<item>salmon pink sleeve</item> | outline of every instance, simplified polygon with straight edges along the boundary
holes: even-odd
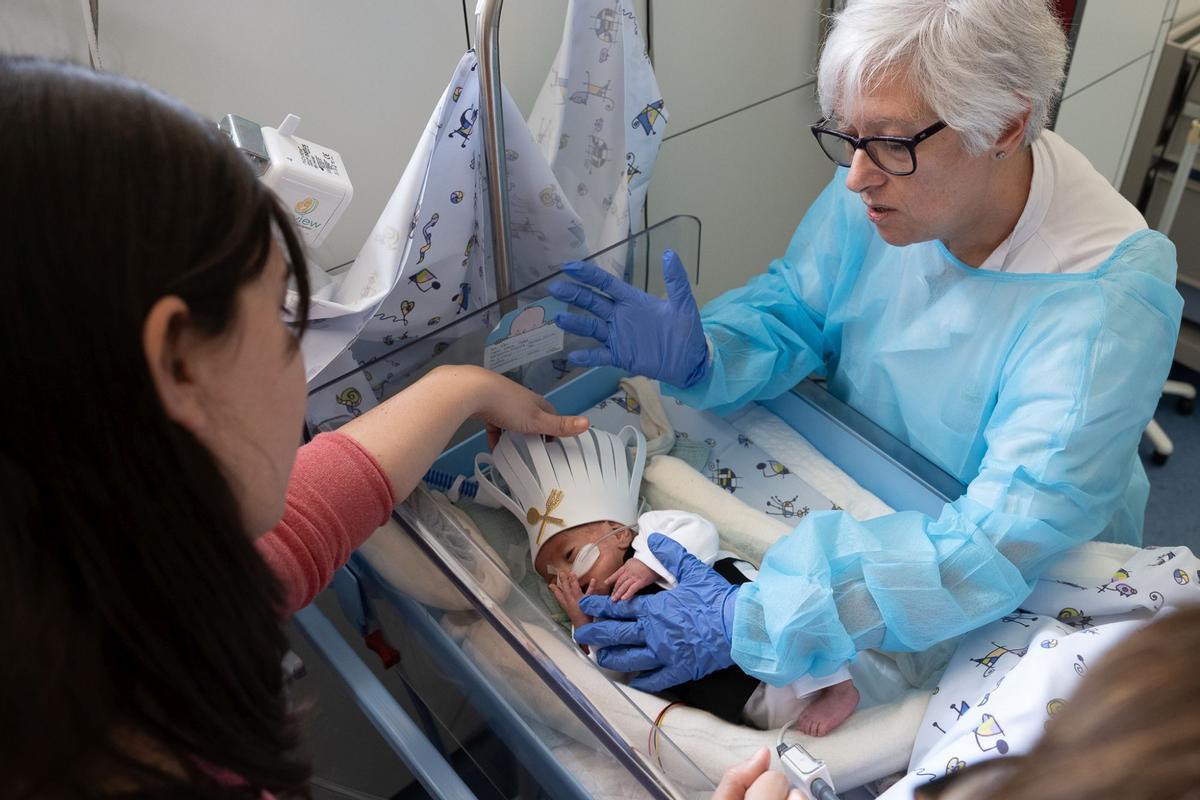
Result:
[[[287,616],[309,603],[331,580],[334,572],[346,562],[353,551],[387,520],[394,503],[393,491],[387,478],[374,458],[354,439],[338,433],[323,433],[299,449],[289,484],[284,515],[276,527],[257,541],[259,551],[284,585]]]

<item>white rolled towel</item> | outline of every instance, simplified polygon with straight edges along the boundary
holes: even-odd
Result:
[[[793,528],[751,507],[717,486],[684,462],[671,456],[661,455],[649,460],[643,475],[643,496],[653,509],[684,509],[694,511],[713,523],[720,533],[722,547],[757,565],[766,551],[779,537],[791,532]]]
[[[762,406],[753,405],[727,419],[729,423],[818,491],[860,521],[876,518],[894,512],[889,506],[866,489],[822,454],[810,443],[781,419]]]

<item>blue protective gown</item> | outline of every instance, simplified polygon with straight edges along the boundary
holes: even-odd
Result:
[[[692,406],[729,410],[784,393],[809,374],[825,376],[830,391],[968,485],[966,494],[943,508],[939,518],[904,511],[862,523],[839,511],[811,514],[767,552],[757,580],[740,591],[734,623],[732,656],[745,671],[775,686],[809,673],[825,675],[866,647],[916,652],[994,620],[1018,607],[1047,563],[1069,547],[1096,538],[1139,544],[1149,485],[1136,450],[1143,430],[1153,413],[1172,360],[1183,303],[1174,286],[1175,248],[1163,235],[1146,229],[1130,236],[1092,273],[1016,274],[974,269],[957,260],[938,240],[897,248],[880,239],[840,170],[805,216],[786,251],[763,275],[709,303],[701,315],[714,352],[708,378],[687,390],[666,390]]]

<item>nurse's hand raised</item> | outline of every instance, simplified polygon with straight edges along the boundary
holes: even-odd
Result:
[[[686,270],[675,252],[666,249],[662,256],[664,280],[668,297],[664,300],[645,293],[591,264],[576,261],[563,268],[564,273],[580,282],[553,281],[547,289],[557,298],[591,312],[595,317],[560,312],[555,323],[566,332],[597,339],[603,347],[570,352],[568,359],[572,365],[584,367],[613,365],[685,389],[706,378],[708,363],[708,348],[701,325],[699,311],[689,285]]]

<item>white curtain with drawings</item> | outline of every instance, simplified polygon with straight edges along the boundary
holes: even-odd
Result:
[[[631,3],[608,0],[570,0],[563,41],[529,118],[529,127],[571,205],[581,219],[592,253],[615,243],[642,228],[641,220],[648,184],[667,121],[666,110]]]
[[[303,340],[309,383],[319,383],[382,356],[367,372],[366,381],[377,396],[468,331],[461,325],[437,335],[446,325],[496,300],[491,261],[487,188],[479,122],[480,86],[476,53],[464,54],[389,202],[349,271],[318,292],[311,331]],[[647,184],[667,118],[630,0],[571,0],[563,42],[527,125],[507,91],[502,94],[514,280],[518,288],[535,282],[568,261],[578,259],[620,241],[639,229]],[[624,269],[624,258],[617,252],[602,265],[617,273]],[[485,313],[478,324],[489,327],[498,321]],[[405,341],[422,340],[393,354]]]
[[[1143,549],[1089,544],[1067,554],[1041,577],[1022,606],[1000,620],[964,636],[928,706],[914,746],[909,775],[884,794],[884,798],[909,798],[924,783],[986,759],[1029,752],[1043,733],[1047,722],[1067,704],[1081,681],[1108,650],[1156,616],[1185,605],[1200,603],[1200,561],[1185,547]],[[1096,557],[1110,547],[1119,557]]]

